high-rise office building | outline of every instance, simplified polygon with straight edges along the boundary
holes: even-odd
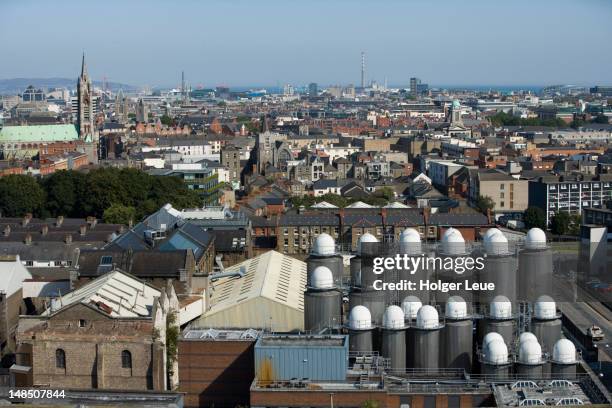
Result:
[[[317,96],[318,94],[318,84],[316,83],[310,83],[308,87],[308,92],[309,96]]]

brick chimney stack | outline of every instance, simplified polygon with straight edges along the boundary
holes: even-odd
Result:
[[[64,240],[64,242],[68,245],[70,245],[72,242],[72,235],[70,234],[66,234]]]
[[[3,232],[4,237],[9,237],[11,232],[11,228],[10,225],[6,225]]]
[[[56,225],[57,227],[61,227],[64,221],[64,216],[61,216],[61,215],[57,217],[56,221]]]
[[[32,242],[32,237],[30,233],[26,234],[24,241],[26,245],[30,245]]]
[[[47,224],[44,224],[41,229],[41,233],[44,237],[45,236],[48,234],[48,230],[49,228]]]
[[[81,236],[84,236],[86,233],[87,229],[87,225],[83,224],[84,225],[80,225],[79,232]]]

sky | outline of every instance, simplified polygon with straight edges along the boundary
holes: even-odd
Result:
[[[313,81],[322,85],[360,83],[361,51],[366,53],[366,79],[398,86],[407,85],[412,75],[431,85],[519,85],[540,86],[556,84],[612,84],[612,1],[608,0],[333,0],[214,0],[200,1],[114,0],[94,1],[1,0],[0,8],[0,78],[77,77],[80,70],[81,53],[85,51],[90,74],[94,78],[140,86],[179,86],[182,69],[190,86],[274,86],[289,83],[299,87]]]

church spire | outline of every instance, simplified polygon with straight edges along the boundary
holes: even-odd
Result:
[[[82,66],[81,77],[87,76],[87,68],[85,60],[85,52],[83,52],[82,57]]]

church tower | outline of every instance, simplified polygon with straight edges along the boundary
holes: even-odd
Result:
[[[83,54],[82,61],[82,67],[81,74],[78,80],[77,86],[78,110],[77,124],[80,140],[94,141],[94,133],[95,129],[94,124],[94,100],[92,83],[87,71],[87,67],[85,61],[85,54]]]

